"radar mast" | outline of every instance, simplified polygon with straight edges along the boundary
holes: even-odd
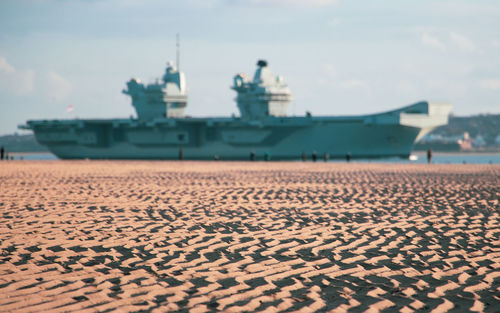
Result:
[[[176,36],[176,64],[177,70],[180,70],[180,44],[179,33],[177,33]]]

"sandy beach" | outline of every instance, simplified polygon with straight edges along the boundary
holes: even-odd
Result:
[[[461,311],[500,312],[500,165],[443,165],[306,163],[74,161],[0,161],[0,312],[90,312],[123,311],[163,312],[167,311],[198,312],[216,311],[235,312],[432,312]]]

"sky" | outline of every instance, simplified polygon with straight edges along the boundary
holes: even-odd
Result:
[[[127,118],[135,114],[129,97],[121,93],[130,78],[135,77],[149,83],[162,76],[168,61],[176,58],[176,33],[180,34],[180,69],[186,74],[189,96],[186,114],[192,116],[229,116],[238,112],[234,99],[236,95],[230,88],[233,76],[238,73],[254,74],[257,59],[266,59],[274,74],[283,76],[292,91],[293,98],[288,111],[289,115],[304,115],[307,110],[314,115],[357,115],[380,112],[423,100],[452,103],[455,116],[500,112],[500,0],[449,1],[411,0],[174,0],[1,0],[0,5],[0,135],[18,132],[17,126],[31,119],[110,118]],[[67,112],[70,105],[75,110]]]

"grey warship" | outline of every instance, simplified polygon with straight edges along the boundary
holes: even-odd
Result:
[[[118,119],[30,120],[19,128],[32,130],[38,142],[62,159],[137,159],[246,160],[250,159],[297,160],[306,155],[329,158],[343,158],[347,156],[355,158],[409,157],[414,143],[436,127],[447,123],[452,104],[423,101],[383,113],[354,116],[287,116],[287,107],[292,98],[290,89],[282,77],[273,75],[266,61],[259,59],[253,79],[241,73],[234,76],[232,88],[237,94],[236,100],[240,117],[189,117],[184,115],[188,100],[185,75],[170,62],[161,80],[146,85],[137,79],[131,79],[123,93],[130,96],[137,118]]]

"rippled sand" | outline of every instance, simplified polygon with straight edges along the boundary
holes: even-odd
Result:
[[[343,312],[347,311],[391,312],[434,311],[498,311],[500,307],[500,165],[413,165],[314,163],[137,162],[77,161],[10,162],[0,162],[0,311],[25,312],[108,311],[182,311],[199,312],[221,310],[229,312],[258,311]]]

